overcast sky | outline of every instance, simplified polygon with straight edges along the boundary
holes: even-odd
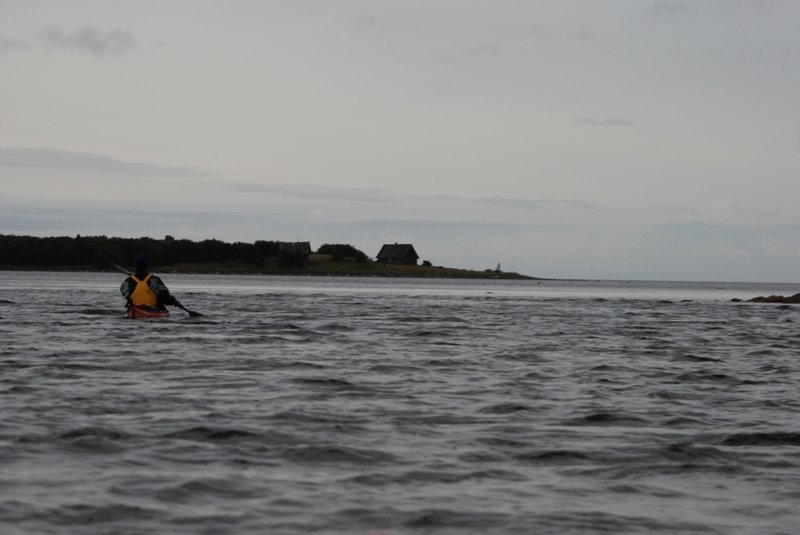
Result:
[[[420,256],[436,265],[514,271],[542,277],[800,282],[800,2],[793,0],[244,0],[124,1],[0,0],[0,234],[141,236],[252,241],[260,239],[352,244],[373,257],[384,243],[413,243]]]

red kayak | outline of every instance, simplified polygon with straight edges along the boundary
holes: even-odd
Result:
[[[145,319],[163,318],[169,316],[171,312],[166,308],[155,308],[144,306],[131,305],[129,306],[125,315],[124,318]]]

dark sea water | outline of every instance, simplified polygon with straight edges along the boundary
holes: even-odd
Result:
[[[798,286],[695,283],[454,281],[163,275],[165,281],[186,306],[206,315],[193,319],[178,309],[165,321],[123,320],[118,274],[0,273],[0,534],[401,534],[656,533],[796,534],[800,527],[800,307],[729,302],[731,298],[800,291]]]

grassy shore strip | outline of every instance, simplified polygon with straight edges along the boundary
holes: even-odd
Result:
[[[374,262],[330,261],[318,264],[310,264],[300,268],[288,268],[275,265],[268,265],[261,269],[256,269],[250,264],[221,263],[217,264],[179,264],[154,268],[163,272],[186,273],[254,274],[336,276],[439,278],[478,279],[503,279],[532,280],[536,278],[516,273],[488,270],[482,271],[433,266],[419,266],[387,265]]]
[[[229,261],[216,263],[179,263],[168,265],[154,265],[150,268],[156,273],[197,274],[217,274],[317,276],[375,277],[443,278],[462,279],[541,280],[537,278],[510,272],[501,272],[490,270],[483,271],[433,266],[417,266],[387,265],[373,262],[335,261],[307,265],[301,268],[289,268],[280,266],[275,262],[269,262],[260,270],[250,263]],[[46,266],[2,266],[1,270],[30,271],[49,271],[60,272],[99,271],[88,266],[84,268],[73,266],[68,267]],[[116,271],[110,268],[102,271]]]

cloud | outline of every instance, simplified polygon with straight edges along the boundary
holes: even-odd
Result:
[[[373,219],[365,219],[347,223],[343,225],[348,227],[359,226],[373,231],[388,232],[395,232],[399,234],[427,235],[438,234],[454,234],[462,235],[467,232],[474,235],[479,232],[496,231],[508,232],[514,230],[529,230],[530,224],[496,221],[489,221],[477,219],[449,219],[445,220],[420,218],[375,218]]]
[[[435,59],[438,63],[453,67],[458,67],[470,63],[474,63],[486,61],[491,62],[502,57],[505,52],[504,48],[497,44],[488,42],[479,43],[459,48],[447,53],[435,55]]]
[[[585,117],[576,118],[577,121],[586,125],[592,126],[615,127],[632,127],[636,125],[631,120],[624,118],[611,117],[605,118]]]
[[[63,171],[75,171],[85,173],[104,173],[108,174],[145,176],[162,175],[177,177],[189,177],[210,176],[210,174],[194,168],[173,166],[163,166],[144,163],[124,161],[100,154],[60,150],[49,148],[0,148],[0,167],[12,167],[39,168]]]
[[[64,235],[100,235],[127,237],[150,236],[157,237],[167,234],[199,240],[214,237],[232,240],[238,239],[236,234],[223,231],[221,237],[218,233],[220,228],[240,228],[245,221],[241,215],[229,212],[209,212],[185,210],[133,209],[116,208],[110,209],[103,209],[93,206],[74,208],[64,208],[58,204],[44,203],[36,205],[11,205],[0,202],[0,227],[6,233],[24,235],[49,236]]]
[[[421,207],[446,205],[452,206],[458,203],[465,206],[477,204],[505,208],[513,208],[531,212],[538,212],[546,210],[590,210],[598,208],[587,202],[576,200],[488,197],[470,197],[454,195],[417,195],[399,194],[376,188],[348,188],[310,185],[277,184],[279,183],[263,184],[248,182],[230,182],[225,185],[226,189],[237,193],[254,194],[267,194],[302,200],[312,199],[334,201],[341,200],[365,203],[392,203],[400,205]]]
[[[681,16],[691,12],[694,8],[693,4],[687,0],[658,0],[652,4],[651,9],[652,14],[659,17],[668,17]]]
[[[355,15],[350,18],[350,23],[355,30],[367,33],[374,33],[378,35],[385,34],[410,33],[418,35],[422,35],[430,33],[433,29],[429,23],[423,23],[401,18],[362,13]]]
[[[294,198],[307,199],[311,198],[318,199],[336,199],[355,200],[369,202],[386,202],[394,200],[392,194],[384,190],[364,188],[346,188],[310,185],[299,185],[275,183],[267,183],[239,182],[230,182],[226,184],[227,189],[240,193],[262,193]]]
[[[122,55],[136,49],[135,39],[130,32],[118,30],[103,31],[94,27],[82,27],[71,33],[66,33],[59,29],[52,26],[46,26],[40,30],[40,36],[53,48],[77,51],[90,54],[96,57],[101,57],[107,55]]]
[[[357,29],[366,31],[385,32],[391,30],[393,26],[388,20],[372,15],[362,14],[351,17],[351,22]]]
[[[717,12],[725,14],[744,13],[765,13],[780,10],[783,6],[784,1],[778,0],[717,0],[714,5]]]
[[[584,210],[596,208],[592,205],[583,201],[567,200],[537,199],[515,198],[507,198],[491,197],[489,198],[479,199],[478,202],[509,208],[516,208],[533,212],[551,208],[556,209],[580,209]]]
[[[657,17],[675,17],[693,14],[713,14],[732,15],[741,13],[748,14],[768,13],[783,10],[785,2],[781,0],[716,0],[712,2],[701,2],[686,0],[657,0],[651,6],[650,12]]]
[[[504,51],[503,47],[497,44],[488,42],[482,42],[466,48],[457,55],[469,60],[481,60],[485,59],[492,60],[503,55]]]
[[[0,37],[0,54],[11,51],[18,50],[26,48],[26,46],[18,41],[8,38]]]

